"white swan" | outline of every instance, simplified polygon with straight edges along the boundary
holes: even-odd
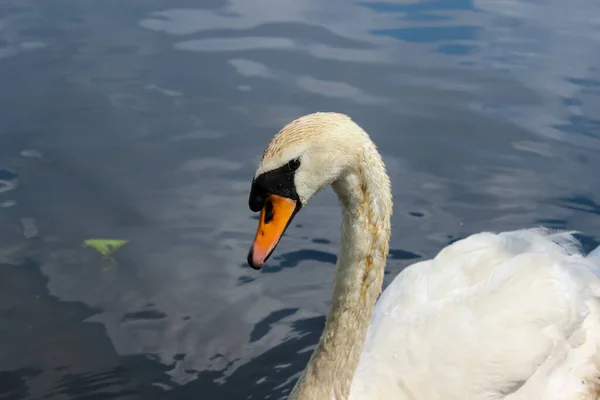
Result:
[[[295,214],[319,190],[330,184],[339,198],[343,215],[342,229],[332,300],[324,331],[310,361],[288,398],[307,400],[493,400],[551,400],[598,399],[600,395],[600,278],[600,251],[586,258],[578,253],[576,240],[569,234],[536,229],[499,233],[478,233],[444,248],[434,259],[414,264],[399,274],[376,301],[381,290],[388,248],[392,199],[389,180],[382,160],[369,136],[346,115],[332,113],[314,113],[287,124],[269,143],[254,178],[249,201],[250,209],[261,212],[257,234],[248,256],[249,265],[257,269],[262,267]]]

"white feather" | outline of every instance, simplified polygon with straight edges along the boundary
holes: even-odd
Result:
[[[558,232],[542,229],[531,229],[497,234],[479,233],[446,247],[433,259],[412,265],[399,274],[383,293],[376,306],[361,359],[351,389],[351,399],[446,399],[538,399],[551,400],[598,399],[600,320],[600,283],[597,259],[579,254],[579,244],[570,232]]]

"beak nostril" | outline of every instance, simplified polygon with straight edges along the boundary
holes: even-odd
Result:
[[[251,265],[249,266],[253,267],[253,261],[252,263],[253,256],[253,252],[252,247],[248,253],[247,260],[248,265]]]
[[[264,210],[265,210],[264,221],[265,224],[268,224],[273,220],[274,216],[274,212],[273,205],[271,200],[267,200],[265,203]]]

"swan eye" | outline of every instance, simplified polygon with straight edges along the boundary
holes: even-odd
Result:
[[[300,166],[300,160],[298,159],[293,159],[288,162],[287,166],[290,171],[294,171],[298,169]]]

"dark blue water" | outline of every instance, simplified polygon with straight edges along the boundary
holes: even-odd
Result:
[[[260,273],[247,268],[244,260],[258,222],[247,208],[247,194],[258,160],[269,138],[287,121],[316,110],[348,113],[371,134],[384,155],[393,183],[395,210],[387,283],[406,265],[434,254],[449,242],[483,230],[505,230],[539,225],[580,230],[587,249],[600,240],[600,6],[596,0],[458,0],[410,1],[188,0],[2,0],[0,10],[0,399],[281,399],[289,391],[319,337],[329,299],[340,219],[333,193],[322,193],[298,216],[269,265]],[[82,243],[90,237],[130,240],[110,261]]]

